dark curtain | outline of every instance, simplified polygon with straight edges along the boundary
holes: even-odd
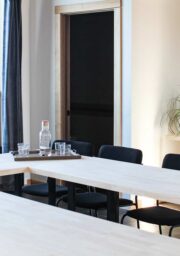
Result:
[[[21,70],[22,48],[22,32],[21,9],[21,0],[10,0],[9,21],[9,36],[7,66],[7,99],[6,103],[7,107],[7,121],[9,144],[9,150],[13,150],[17,149],[17,143],[23,141],[23,136],[22,113],[22,106],[21,83]]]
[[[4,15],[4,30],[3,51],[4,49],[3,58],[3,73],[2,96],[2,152],[5,153],[17,149],[17,143],[23,141],[22,107],[21,82],[21,69],[22,47],[22,31],[21,8],[21,0],[5,0]],[[11,190],[14,182],[12,175],[11,177],[7,176],[2,178],[2,187],[5,187],[5,190]]]

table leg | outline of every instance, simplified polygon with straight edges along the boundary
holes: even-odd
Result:
[[[54,206],[56,205],[56,180],[55,178],[51,178],[49,176],[47,181],[48,183],[48,204]]]
[[[14,175],[15,183],[15,194],[19,196],[23,195],[22,194],[22,187],[24,184],[24,174],[22,173],[18,174],[16,174]]]
[[[75,187],[76,187],[75,183],[69,182],[67,182],[68,190],[68,209],[72,211],[75,211]]]
[[[116,222],[118,223],[119,221],[119,194],[118,192],[108,191],[107,192],[107,219],[111,221]]]

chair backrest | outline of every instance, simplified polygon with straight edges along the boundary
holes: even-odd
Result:
[[[173,169],[176,170],[180,170],[180,154],[168,154],[166,155],[165,156],[163,160],[162,167],[163,168]]]
[[[55,140],[52,145],[52,149],[56,148],[55,147],[55,143],[58,142],[64,142],[68,144],[71,144],[71,148],[75,150],[78,154],[88,156],[92,156],[93,148],[91,143],[87,142],[80,141],[66,140]]]
[[[127,162],[139,164],[143,163],[142,162],[142,151],[138,149],[124,147],[118,146],[106,145],[102,145],[99,150],[98,157],[105,158],[113,160],[117,160]]]

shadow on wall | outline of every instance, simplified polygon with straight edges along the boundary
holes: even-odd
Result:
[[[30,129],[31,143],[31,147],[36,148],[38,145],[38,137],[42,118],[43,119],[50,119],[50,89],[52,77],[51,70],[52,36],[52,5],[51,1],[45,0],[30,0],[30,29],[29,27],[30,34],[30,115],[31,125]]]

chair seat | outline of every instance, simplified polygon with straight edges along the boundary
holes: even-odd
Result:
[[[119,206],[122,207],[135,205],[135,204],[132,200],[123,198],[120,198],[119,201]]]
[[[91,209],[95,209],[106,208],[107,203],[107,199],[106,195],[99,193],[91,192],[88,192],[84,193],[80,193],[76,195],[76,205],[77,207],[81,207]]]
[[[127,216],[137,219],[141,221],[147,222],[152,224],[163,225],[171,226],[178,225],[180,224],[180,211],[175,210],[160,206],[153,206],[155,207],[150,207],[137,209],[133,210],[127,212],[126,216]]]
[[[22,188],[22,192],[24,192],[24,193],[32,195],[37,196],[47,197],[48,195],[48,184],[46,183],[42,183],[44,184],[38,184],[23,186]],[[69,189],[65,186],[61,185],[56,185],[56,195],[57,197],[61,197],[63,195],[67,194],[68,190]]]
[[[75,201],[76,199],[76,206],[79,207],[90,209],[96,209],[94,210],[107,208],[107,197],[105,194],[94,192],[85,192],[87,193],[82,193],[76,194]],[[119,201],[119,206],[130,206],[134,204],[133,201],[126,199],[120,198]],[[63,199],[64,202],[67,202],[67,197],[66,195]]]

